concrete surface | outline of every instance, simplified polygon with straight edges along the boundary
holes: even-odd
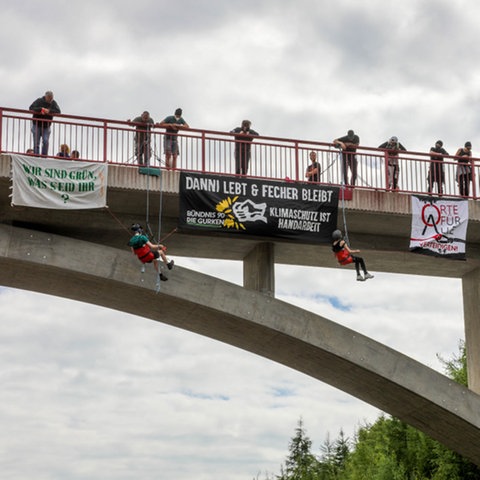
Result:
[[[480,396],[410,358],[371,339],[320,316],[262,294],[177,266],[170,274],[170,280],[163,283],[159,295],[154,292],[155,278],[151,268],[141,275],[138,261],[125,248],[119,249],[47,233],[0,224],[0,285],[35,291],[90,303],[134,314],[207,336],[273,360],[325,382],[371,404],[419,429],[480,466]]]

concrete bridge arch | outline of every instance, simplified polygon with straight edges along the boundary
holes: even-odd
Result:
[[[169,282],[162,283],[161,293],[155,294],[153,275],[142,275],[135,260],[128,251],[61,236],[0,224],[0,281],[2,285],[45,293],[90,303],[141,316],[203,335],[257,354],[288,366],[342,390],[407,422],[480,465],[480,396],[406,356],[369,338],[320,316],[260,293],[243,288],[218,279],[178,267]]]

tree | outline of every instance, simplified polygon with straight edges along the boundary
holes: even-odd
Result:
[[[282,468],[281,475],[277,478],[280,480],[318,480],[319,462],[311,452],[311,447],[312,443],[306,433],[303,426],[303,420],[299,419],[295,434],[289,445],[289,454],[285,462],[285,468]]]

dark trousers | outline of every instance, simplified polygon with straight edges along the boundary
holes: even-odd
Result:
[[[467,174],[462,174],[458,176],[458,179],[459,191],[462,196],[469,196],[469,188],[471,179],[469,173],[465,173]]]
[[[235,170],[236,174],[245,175],[248,173],[249,162],[250,158],[250,145],[245,145],[241,144],[236,146],[235,153]]]
[[[354,262],[357,274],[358,275],[360,275],[360,267],[363,271],[365,275],[367,272],[366,266],[364,261],[362,257],[353,256],[352,254],[353,263]]]
[[[358,162],[355,154],[350,152],[342,152],[344,185],[350,185],[354,186],[356,182],[357,176],[357,168]],[[351,183],[349,183],[348,173],[348,169],[350,169],[352,173],[351,179]]]

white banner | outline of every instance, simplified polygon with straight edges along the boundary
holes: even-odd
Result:
[[[54,209],[86,209],[106,207],[107,179],[107,165],[103,164],[69,160],[62,160],[43,157],[20,155],[11,155],[12,160],[13,184],[12,205]]]
[[[424,197],[412,196],[412,226],[410,244],[410,250],[420,253],[437,256],[444,256],[457,259],[465,259],[466,247],[466,238],[468,222],[468,200],[453,200],[434,199],[430,197]]]

